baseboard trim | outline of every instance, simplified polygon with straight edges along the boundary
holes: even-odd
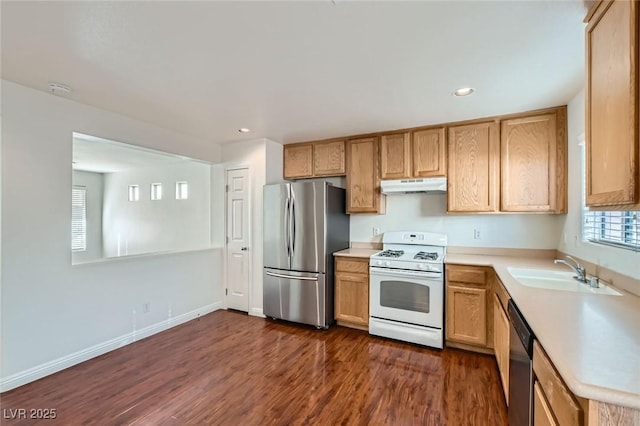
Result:
[[[222,309],[222,302],[217,302],[199,308],[194,310],[162,321],[143,328],[106,341],[42,364],[0,379],[0,392],[5,392],[75,365],[119,348],[166,330],[217,310]]]
[[[267,318],[266,317],[263,312],[263,309],[261,308],[251,308],[249,312],[249,315],[263,318]]]

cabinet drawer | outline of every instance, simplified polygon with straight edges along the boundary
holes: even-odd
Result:
[[[563,381],[537,340],[534,341],[533,358],[533,367],[534,373],[553,413],[558,423],[562,425],[581,426],[584,424],[584,412],[575,397]]]
[[[353,273],[368,274],[369,270],[369,259],[365,258],[356,258],[336,257],[336,272],[346,272]]]
[[[487,279],[487,274],[486,269],[479,267],[457,266],[449,265],[446,267],[447,281],[465,283],[482,285],[486,285]]]

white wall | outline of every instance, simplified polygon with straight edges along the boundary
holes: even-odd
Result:
[[[168,251],[181,251],[199,249],[210,247],[211,235],[211,168],[209,164],[193,161],[185,161],[178,164],[137,168],[105,174],[104,185],[103,230],[104,252],[105,257],[112,257]],[[177,200],[175,194],[177,181],[186,181],[188,185],[188,200]],[[162,200],[151,200],[150,187],[152,183],[162,183]],[[139,185],[139,200],[135,202],[128,201],[128,185]]]
[[[411,230],[444,233],[448,235],[448,243],[452,246],[554,249],[558,246],[560,230],[564,220],[564,215],[472,215],[468,214],[460,215],[446,214],[446,194],[398,194],[387,196],[387,215],[351,215],[350,240],[358,242],[381,242],[381,236],[373,237],[373,228],[379,228],[381,232]],[[474,230],[480,230],[480,239],[474,239]]]
[[[582,157],[583,147],[577,145],[584,136],[585,126],[585,93],[582,89],[568,105],[568,139],[569,143],[568,158],[569,163],[568,196],[568,202],[569,210],[562,231],[562,237],[558,247],[559,250],[631,277],[640,279],[640,253],[618,248],[582,241],[581,218],[584,168]]]
[[[266,179],[265,183],[268,184],[283,182],[283,145],[271,140],[266,139],[266,167],[265,171],[266,175]]]
[[[225,211],[226,195],[224,187],[225,181],[225,168],[223,164],[215,164],[211,166],[211,182],[210,186],[211,190],[211,245],[215,247],[223,247],[225,243]]]
[[[72,181],[73,185],[85,186],[86,192],[86,251],[72,251],[72,263],[81,263],[101,259],[103,255],[102,224],[102,219],[104,188],[104,175],[100,173],[74,170],[72,176]]]
[[[71,266],[70,238],[72,131],[89,134],[217,163],[221,157],[219,147],[209,142],[166,130],[109,112],[20,86],[3,80],[1,89],[2,113],[2,266],[0,384],[3,390],[30,381],[169,326],[215,309],[222,305],[221,250],[216,249],[157,256],[133,257],[98,263]],[[151,312],[141,313],[144,303],[150,303]]]

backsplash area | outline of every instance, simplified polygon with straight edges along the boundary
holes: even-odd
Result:
[[[557,248],[566,215],[508,214],[493,215],[471,214],[446,214],[446,194],[399,194],[387,197],[387,215],[371,215],[357,214],[351,215],[350,230],[350,240],[360,242],[381,242],[381,235],[374,236],[374,228],[380,232],[407,230],[446,233],[449,239],[449,246],[554,249]]]

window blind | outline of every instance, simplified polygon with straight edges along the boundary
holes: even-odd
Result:
[[[590,211],[585,209],[583,215],[583,228],[584,238],[589,241],[640,251],[640,211]]]
[[[72,186],[72,211],[71,234],[71,247],[72,251],[86,251],[86,188],[79,186]]]

